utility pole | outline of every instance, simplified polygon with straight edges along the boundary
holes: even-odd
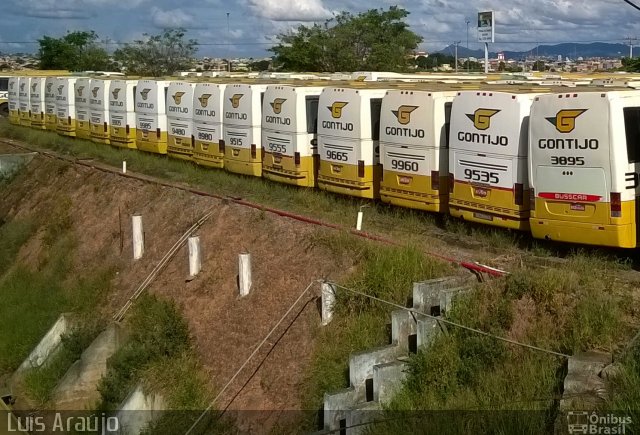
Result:
[[[466,43],[467,53],[467,71],[469,74],[470,70],[469,51],[469,28],[470,20],[468,19],[466,19],[466,35],[467,39]]]
[[[454,42],[455,48],[455,71],[457,74],[458,70],[458,45],[462,42],[460,41],[456,41]]]
[[[637,37],[633,37],[629,36],[630,37],[625,38],[628,42],[629,47],[630,51],[629,57],[630,59],[633,58],[633,46],[635,45],[634,42],[636,42],[637,44],[638,39]]]

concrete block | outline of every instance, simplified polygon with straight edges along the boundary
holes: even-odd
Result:
[[[403,355],[403,349],[396,345],[389,345],[370,350],[351,354],[349,361],[349,377],[351,386],[357,390],[365,388],[365,380],[373,377],[373,366],[383,364],[395,361],[398,357]]]
[[[585,372],[593,373],[597,375],[607,366],[612,363],[612,354],[594,351],[588,351],[590,352],[579,353],[574,355],[568,359],[568,373]]]
[[[444,289],[439,292],[439,301],[440,313],[442,316],[446,316],[446,313],[452,309],[454,302],[456,298],[471,291],[470,287],[456,287],[449,289]]]
[[[413,316],[409,311],[403,310],[396,310],[391,313],[392,320],[391,324],[392,328],[391,334],[393,343],[398,345],[403,351],[408,352],[409,348],[408,343],[408,339],[409,335],[416,334],[416,322]]]
[[[99,398],[97,387],[100,380],[107,372],[107,360],[118,350],[122,338],[120,328],[117,324],[112,323],[99,335],[83,353],[80,359],[73,364],[53,392],[53,402],[57,410],[78,410],[94,404]]]
[[[364,400],[364,395],[360,399],[355,389],[351,387],[329,394],[325,392],[323,404],[323,411],[324,429],[329,430],[335,430],[340,428],[340,420],[345,419],[348,411],[355,404]]]
[[[138,435],[150,423],[161,416],[162,411],[166,410],[166,403],[163,397],[159,395],[153,394],[146,395],[141,386],[137,386],[135,390],[125,399],[116,415],[119,422],[119,428],[118,435]]]
[[[30,354],[23,362],[16,371],[16,376],[28,369],[41,367],[47,360],[59,347],[62,340],[62,336],[70,331],[72,324],[69,314],[61,314],[57,320],[36,346]]]
[[[373,368],[373,385],[374,401],[382,405],[389,403],[400,389],[407,375],[406,371],[407,367],[407,364],[400,362],[392,362],[390,363],[378,365]]]
[[[438,295],[439,291],[454,286],[458,281],[458,277],[445,277],[414,283],[413,288],[413,309],[429,314],[431,306],[437,305],[439,302]]]
[[[367,431],[370,427],[369,423],[373,423],[375,421],[383,418],[383,413],[379,404],[375,402],[369,402],[355,406],[346,414],[346,425],[349,429],[346,431],[348,435],[357,435],[367,433]]]
[[[419,349],[426,346],[430,345],[434,339],[441,331],[441,329],[438,321],[434,319],[425,317],[417,317],[417,345]]]

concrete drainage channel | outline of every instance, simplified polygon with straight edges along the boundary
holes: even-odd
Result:
[[[12,176],[31,161],[38,153],[32,152],[33,153],[13,154],[4,154],[0,155],[0,181],[4,178],[8,178]]]

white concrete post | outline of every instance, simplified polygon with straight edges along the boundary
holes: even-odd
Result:
[[[200,240],[198,236],[193,236],[188,238],[189,264],[189,277],[195,277],[199,273],[201,269],[202,257],[200,246]]]
[[[248,295],[250,291],[252,285],[251,268],[251,255],[247,253],[243,253],[239,255],[239,288],[240,296],[243,297]]]
[[[125,174],[126,174],[127,170],[127,164],[126,160],[123,160],[122,165],[122,173]]]
[[[133,255],[135,260],[142,258],[144,251],[144,236],[142,220],[142,216],[138,215],[132,215],[132,225]]]
[[[329,324],[333,318],[335,301],[336,299],[336,289],[334,285],[324,282],[321,285],[321,315],[322,325],[325,326]]]
[[[361,231],[362,227],[363,215],[363,211],[361,210],[359,210],[357,216],[357,220],[356,229],[357,231]]]

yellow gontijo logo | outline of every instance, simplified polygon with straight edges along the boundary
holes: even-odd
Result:
[[[143,100],[147,100],[148,96],[148,92],[149,93],[151,89],[149,88],[144,88],[140,93]]]
[[[555,117],[546,118],[549,122],[553,124],[558,131],[562,133],[570,133],[575,129],[576,119],[585,112],[589,109],[565,109],[558,112]]]
[[[31,92],[35,92],[37,87],[37,82],[33,82],[35,83],[32,83],[31,88]]]
[[[97,98],[98,91],[100,90],[100,87],[94,87],[91,92],[92,92],[93,97],[96,98]]]
[[[57,89],[58,90],[58,94],[61,95],[62,95],[62,93],[64,89],[64,85],[59,85]]]
[[[15,83],[13,82],[12,81],[9,85],[9,88],[12,89],[13,89]]]
[[[491,122],[491,118],[496,114],[502,110],[492,109],[479,108],[472,114],[465,115],[473,122],[476,129],[481,130],[487,130],[490,126]]]
[[[349,102],[345,102],[335,101],[331,106],[327,106],[327,107],[331,112],[332,117],[337,119],[341,117],[342,115],[342,110],[348,103]]]
[[[391,112],[397,117],[398,122],[402,125],[407,125],[410,121],[410,114],[420,106],[400,105],[397,110]]]
[[[20,91],[24,91],[24,90],[26,83],[21,83],[20,86]]]
[[[244,94],[235,94],[229,99],[232,104],[232,108],[237,109],[239,106],[240,99],[242,98]]]
[[[208,105],[208,101],[212,94],[202,94],[198,99],[200,103],[202,108],[206,108]]]
[[[49,82],[51,83],[49,83],[46,85],[47,93],[51,93],[51,91],[53,83]]]
[[[273,109],[273,111],[275,114],[279,114],[281,113],[282,105],[286,100],[286,99],[281,98],[277,98],[272,102],[270,104]]]
[[[118,99],[118,95],[121,89],[122,88],[116,88],[112,91],[112,95],[114,99]]]
[[[84,86],[78,86],[76,90],[78,94],[78,96],[82,96],[84,88]]]
[[[176,105],[180,105],[181,103],[181,99],[185,92],[179,92],[181,91],[177,92],[172,96],[172,97]]]

